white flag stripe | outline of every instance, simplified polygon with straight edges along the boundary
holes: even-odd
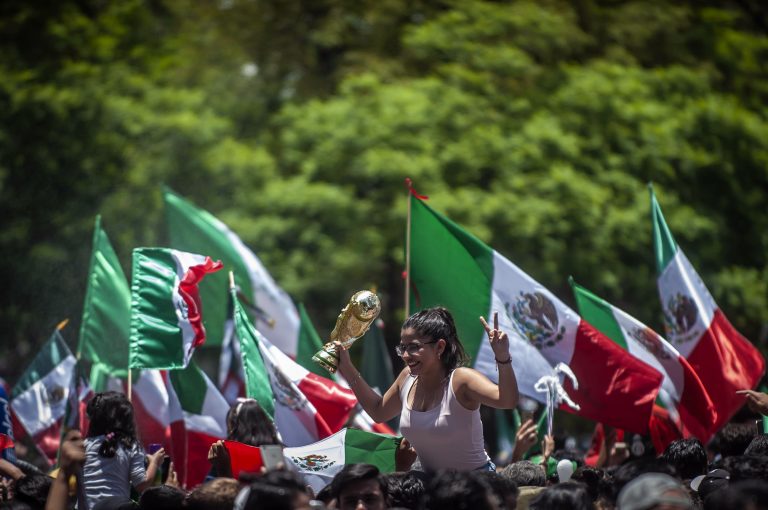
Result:
[[[12,400],[11,406],[28,433],[33,436],[43,431],[51,426],[64,416],[69,392],[69,388],[76,361],[73,355],[68,355],[48,373],[34,383],[25,391]]]

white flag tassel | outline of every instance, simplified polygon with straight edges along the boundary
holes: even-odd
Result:
[[[573,401],[567,393],[561,383],[558,375],[552,376],[543,376],[535,384],[534,389],[538,392],[547,393],[547,401],[546,405],[547,419],[547,434],[552,436],[554,410],[563,402],[578,412],[580,406]],[[578,381],[569,366],[561,362],[556,365],[554,370],[556,374],[562,374],[570,379],[575,389],[578,389]]]

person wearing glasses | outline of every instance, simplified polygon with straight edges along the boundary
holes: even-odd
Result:
[[[509,338],[498,326],[498,314],[494,313],[493,328],[480,316],[496,359],[500,384],[495,384],[478,371],[464,366],[470,361],[458,337],[453,317],[444,307],[424,309],[410,316],[402,326],[400,342],[396,347],[396,351],[406,365],[393,384],[382,396],[375,392],[363,379],[359,371],[353,366],[348,352],[341,347],[339,368],[364,410],[377,422],[384,422],[400,414],[400,431],[415,449],[424,471],[433,472],[441,469],[494,471],[495,467],[485,451],[479,407],[483,405],[503,409],[513,408],[517,404],[519,395],[509,349]]]

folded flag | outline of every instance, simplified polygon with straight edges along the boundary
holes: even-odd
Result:
[[[168,389],[171,426],[173,441],[171,456],[174,462],[181,484],[189,490],[203,482],[211,468],[207,455],[211,444],[227,436],[226,417],[229,406],[214,384],[193,361],[186,369],[170,371]]]
[[[123,270],[106,233],[101,227],[101,218],[97,216],[95,222],[89,272],[83,309],[78,348],[78,359],[91,361],[91,371],[90,386],[98,391],[105,384],[103,380],[108,377],[127,378],[128,362],[128,339],[130,332],[130,313],[131,293]]]
[[[310,485],[316,493],[329,483],[345,464],[363,463],[375,465],[382,473],[395,472],[395,453],[401,438],[351,429],[344,429],[323,440],[304,446],[298,447],[284,448],[284,455],[287,461],[304,476],[306,483]]]
[[[658,277],[657,282],[668,340],[690,364],[698,375],[716,407],[717,415],[713,430],[721,429],[744,404],[744,396],[736,394],[737,390],[755,388],[765,371],[765,360],[758,350],[734,328],[714,301],[704,283],[674,239],[667,225],[652,189],[650,189],[655,257]]]
[[[345,424],[357,401],[351,391],[308,371],[293,361],[265,338],[253,327],[241,306],[233,289],[233,296],[236,334],[239,340],[245,375],[246,395],[257,400],[268,415],[272,418],[284,444],[288,446],[297,446],[307,444],[328,436]]]
[[[131,368],[173,369],[186,367],[195,348],[205,343],[206,334],[202,318],[202,306],[197,285],[207,274],[220,270],[223,266],[221,262],[213,262],[210,257],[162,248],[138,248],[133,251],[133,267],[131,303],[131,328],[129,354]]]
[[[618,345],[625,349],[632,355],[658,370],[664,377],[661,388],[662,402],[669,412],[672,422],[682,424],[681,431],[684,437],[694,436],[706,443],[715,431],[714,426],[717,414],[714,405],[696,372],[672,345],[650,328],[623,311],[570,280],[581,316]]]
[[[241,472],[252,473],[259,473],[264,464],[260,448],[235,441],[226,440],[224,443],[228,451],[230,458],[230,465],[233,479],[238,479]]]
[[[11,407],[21,425],[50,463],[55,462],[59,445],[61,423],[66,409],[70,386],[77,361],[62,338],[60,331],[56,329],[50,338],[42,347],[18,381],[12,392]]]
[[[422,307],[443,305],[453,312],[459,335],[468,353],[474,356],[476,368],[494,381],[498,381],[494,356],[478,316],[489,317],[498,310],[500,325],[510,336],[510,353],[521,394],[540,401],[545,398],[533,388],[540,377],[554,375],[554,367],[561,362],[570,366],[579,383],[578,391],[568,379],[563,386],[581,409],[577,414],[594,420],[641,433],[647,430],[652,407],[658,393],[662,378],[658,371],[633,357],[596,330],[547,290],[511,262],[448,219],[434,211],[416,197],[411,196],[412,207],[411,262],[412,300],[411,313]]]
[[[232,294],[228,295],[228,312],[227,319],[224,326],[224,334],[221,345],[221,349],[219,363],[219,378],[218,383],[222,394],[230,405],[234,405],[237,401],[237,399],[245,396],[245,378],[240,350],[239,343],[235,335],[234,316],[234,306],[232,302]]]
[[[14,448],[14,441],[13,426],[9,404],[8,394],[4,380],[0,377],[0,458],[13,462],[16,460]]]

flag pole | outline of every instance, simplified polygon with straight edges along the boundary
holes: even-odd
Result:
[[[229,286],[230,290],[234,288],[235,288],[234,274],[233,271],[229,271]]]
[[[406,236],[406,238],[405,290],[405,297],[404,301],[405,305],[405,319],[409,318],[410,308],[410,258],[411,252],[410,248],[411,236],[411,193],[411,182],[409,178],[406,178],[406,182],[408,189]]]
[[[132,371],[129,364],[128,370],[127,381],[127,397],[129,402],[132,402]]]

